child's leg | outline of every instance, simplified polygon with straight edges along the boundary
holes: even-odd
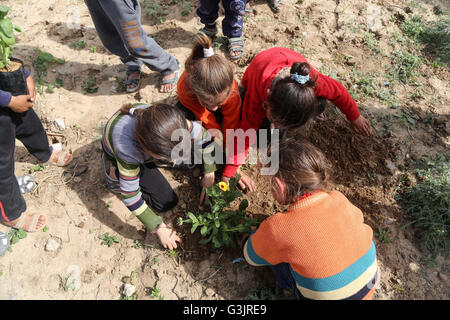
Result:
[[[16,138],[20,140],[31,154],[41,161],[46,162],[49,160],[52,153],[52,149],[49,145],[47,136],[40,120],[32,108],[23,113],[12,113],[12,117],[15,128],[15,132]]]
[[[274,273],[278,286],[286,290],[294,291],[295,295],[297,299],[302,299],[303,297],[297,288],[295,280],[291,274],[289,264],[285,263],[281,263],[279,264],[271,267]]]
[[[148,205],[154,209],[159,212],[163,212],[172,209],[178,202],[178,198],[176,194],[173,190],[170,185],[165,178],[154,164],[150,163],[145,164],[141,165],[140,184],[142,194],[142,198],[145,200]]]
[[[0,108],[0,191],[0,222],[10,222],[19,218],[26,209],[26,204],[20,192],[17,180],[14,174],[14,161],[15,139],[15,127],[11,117],[12,112],[7,108]]]
[[[100,4],[98,0],[84,0],[87,6],[99,37],[105,47],[113,54],[119,56],[121,60],[128,68],[129,73],[136,71],[139,71],[142,64],[138,59],[129,55],[128,51],[120,35],[115,26]]]
[[[125,1],[121,0],[99,0],[100,4],[103,9],[116,29],[130,56],[130,59],[138,59],[148,66],[150,70],[161,72],[163,76],[175,73],[179,68],[178,61],[171,55],[160,47],[143,29],[141,23],[141,8],[138,0]]]
[[[245,0],[224,0],[222,1],[225,11],[225,17],[222,23],[223,33],[226,37],[231,38],[237,38],[242,36],[244,18],[245,14],[245,7],[246,5]]]
[[[200,18],[201,23],[205,24],[206,28],[211,29],[215,29],[216,27],[216,21],[219,15],[219,6],[220,0],[200,0],[200,5],[197,9],[197,14]]]

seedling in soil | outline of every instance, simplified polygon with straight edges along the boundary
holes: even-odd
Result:
[[[133,248],[138,249],[142,248],[143,246],[143,245],[139,240],[135,240],[134,243]]]
[[[60,284],[63,289],[63,290],[67,292],[70,289],[72,289],[73,292],[75,289],[74,278],[72,278],[72,272],[63,280],[61,277],[61,282]]]
[[[97,47],[96,46],[92,46],[90,49],[91,54],[92,53],[96,53],[97,51]]]
[[[43,226],[45,227],[41,230],[44,232],[46,232],[50,229],[49,228],[48,226]]]
[[[98,90],[97,79],[94,77],[91,78],[83,83],[82,86],[84,92],[87,93],[96,93]]]
[[[392,60],[392,66],[387,70],[387,74],[391,80],[397,80],[405,84],[411,80],[418,76],[417,70],[423,60],[418,56],[414,54],[404,51],[396,50],[390,57]]]
[[[64,83],[62,79],[58,78],[55,79],[55,85],[54,83],[55,87],[59,88],[62,87],[63,87]]]
[[[87,45],[86,42],[81,40],[82,41],[73,41],[69,46],[70,48],[78,50],[84,49]]]
[[[178,257],[179,253],[177,250],[173,249],[171,250],[167,250],[165,253],[166,256],[169,257],[173,258],[176,261]]]
[[[159,257],[156,257],[154,258],[150,261],[149,266],[151,268],[156,264],[160,262],[160,261]]]
[[[162,295],[161,294],[161,289],[157,287],[156,288],[156,284],[152,289],[151,297],[156,298],[160,300],[163,300],[164,299]]]
[[[8,234],[8,235],[10,239],[10,243],[11,245],[16,244],[18,241],[27,237],[27,233],[25,230],[21,229],[11,229]]]
[[[39,163],[33,166],[29,167],[29,173],[32,174],[32,173],[41,171],[45,170],[46,166],[44,165],[45,164]]]
[[[161,5],[149,0],[145,0],[143,3],[144,10],[145,14],[155,20],[159,21],[161,24],[164,20],[166,15],[168,15],[168,10],[166,5]]]
[[[118,237],[114,236],[109,236],[109,233],[107,232],[104,234],[97,237],[101,240],[103,240],[102,245],[106,245],[109,247],[110,247],[115,243],[121,243],[121,241]]]
[[[39,82],[43,82],[42,77],[47,75],[47,71],[51,63],[65,64],[65,59],[59,59],[55,58],[52,54],[38,50],[37,51],[38,55],[34,61],[34,65],[38,75],[38,80]]]
[[[124,79],[117,76],[115,78],[116,86],[117,84],[116,91],[120,93],[121,93],[125,92],[126,88],[126,87],[124,83]]]
[[[0,270],[0,278],[3,274],[3,270]]]
[[[375,230],[374,235],[383,243],[390,243],[391,241],[391,240],[388,235],[391,231],[389,227],[388,228],[384,230],[380,227],[378,227],[378,232],[376,231]]]
[[[195,215],[191,212],[187,213],[188,219],[184,220],[179,216],[178,223],[179,227],[185,223],[192,223],[191,232],[193,234],[198,227],[200,229],[200,233],[203,238],[199,243],[211,243],[213,248],[216,249],[226,246],[236,247],[237,242],[243,233],[251,233],[251,227],[259,224],[257,220],[252,218],[247,217],[245,211],[248,206],[248,201],[245,199],[241,201],[237,210],[230,210],[230,203],[243,195],[236,187],[241,176],[237,174],[237,178],[233,177],[230,179],[229,186],[223,182],[207,189],[206,192],[210,198],[205,201],[205,204],[210,206],[210,212],[203,213]]]

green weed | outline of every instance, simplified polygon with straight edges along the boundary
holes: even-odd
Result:
[[[382,243],[390,243],[391,241],[391,240],[388,235],[391,231],[389,227],[385,229],[383,229],[380,227],[378,227],[378,231],[375,231],[374,234]]]
[[[82,41],[74,41],[68,46],[71,48],[77,50],[81,50],[85,48],[86,48],[87,45],[86,42],[81,40]]]
[[[95,77],[91,77],[91,78],[84,82],[83,81],[82,87],[84,92],[87,93],[96,93],[98,90],[97,80]]]
[[[12,228],[9,232],[8,235],[10,240],[10,244],[12,245],[27,237],[27,233],[25,230],[21,229],[16,229]]]
[[[450,223],[450,156],[446,155],[439,155],[434,158],[430,157],[414,162],[414,167],[412,172],[416,174],[418,181],[416,185],[409,187],[401,193],[397,195],[397,199],[400,200],[408,217],[411,221],[403,227],[411,224],[417,231],[419,237],[424,247],[434,255],[440,252],[448,255],[449,241],[448,231]]]
[[[152,289],[151,297],[161,300],[163,300],[164,299],[162,295],[161,294],[161,289],[159,288],[155,285]]]
[[[37,172],[42,171],[46,169],[46,166],[44,164],[40,163],[37,164],[28,168],[29,170],[27,171],[31,174],[35,172]]]
[[[101,244],[104,245],[108,245],[106,246],[110,247],[115,243],[121,243],[121,241],[118,237],[114,236],[109,236],[109,233],[107,232],[102,235],[98,236],[98,239],[103,240]]]
[[[143,5],[144,10],[145,14],[154,20],[159,21],[159,23],[161,23],[165,20],[165,16],[169,15],[168,14],[168,8],[166,5],[162,5],[155,3],[151,0],[144,0]]]
[[[390,57],[392,60],[392,65],[387,68],[387,74],[392,81],[396,80],[401,82],[405,84],[411,80],[418,76],[417,70],[421,63],[422,63],[422,59],[418,56],[414,54],[410,53],[406,51],[397,50],[392,53]]]

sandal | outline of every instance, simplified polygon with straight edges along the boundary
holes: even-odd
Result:
[[[213,31],[212,28],[207,28],[205,25],[205,27],[199,30],[199,34],[201,32],[205,34],[212,39],[214,39],[216,36],[218,32],[217,26],[216,28],[215,26]]]
[[[4,233],[0,232],[0,256],[2,256],[7,250],[9,246],[10,242],[9,237]]]
[[[252,17],[253,16],[254,16],[253,8],[252,8],[248,2],[247,2],[245,7],[245,11],[244,9],[246,16]]]
[[[233,38],[228,38],[228,52],[230,59],[235,60],[239,59],[240,58],[244,55],[244,38],[242,37],[237,37]],[[242,52],[234,56],[231,54],[235,52]]]
[[[133,71],[131,72],[127,72],[127,80],[123,80],[125,81],[123,82],[126,87],[126,92],[128,93],[132,93],[140,89],[141,72],[139,71]],[[136,74],[134,73],[138,74],[138,78],[132,79],[128,79],[128,77],[132,74]],[[129,85],[133,85],[132,87],[128,87]]]
[[[31,192],[35,189],[37,185],[35,181],[33,176],[29,175],[26,175],[22,176],[16,177],[19,187],[21,194],[25,194]]]
[[[275,13],[279,13],[281,10],[280,6],[284,5],[283,0],[266,0],[271,10]]]
[[[49,160],[44,164],[51,165],[55,165],[59,167],[63,167],[69,164],[72,160],[73,159],[72,154],[66,151],[58,150],[53,150]],[[57,158],[55,161],[54,157],[55,159],[54,154],[57,153]],[[66,157],[71,156],[68,158]]]
[[[171,92],[176,89],[179,76],[180,69],[177,70],[173,72],[174,76],[173,78],[167,79],[162,78],[160,82],[160,84],[161,86],[167,84],[173,84],[173,88],[167,91],[161,91],[161,87],[159,91],[159,92],[163,93],[167,93]]]
[[[14,226],[8,225],[12,228],[18,229],[22,229],[27,232],[34,232],[39,231],[44,228],[47,222],[47,216],[42,214],[26,213],[22,213],[22,215],[16,220],[18,220],[15,224]],[[45,222],[38,228],[35,227],[38,225],[39,216],[40,218],[41,216],[45,217]],[[30,223],[30,217],[32,216],[31,221]],[[25,226],[28,225],[27,229]]]

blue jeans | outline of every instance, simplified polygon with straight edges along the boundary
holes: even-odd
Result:
[[[305,299],[297,288],[295,280],[293,277],[288,263],[280,263],[280,264],[272,266],[271,267],[276,279],[278,286],[285,290],[294,291],[294,293],[297,299]]]
[[[222,22],[223,35],[229,38],[241,37],[243,29],[243,25],[245,13],[246,0],[222,0],[222,3],[225,10],[225,17]],[[219,15],[219,4],[220,0],[200,0],[200,5],[197,9],[197,14],[200,18],[201,23],[205,24],[206,27],[213,28],[216,26],[216,21]]]

